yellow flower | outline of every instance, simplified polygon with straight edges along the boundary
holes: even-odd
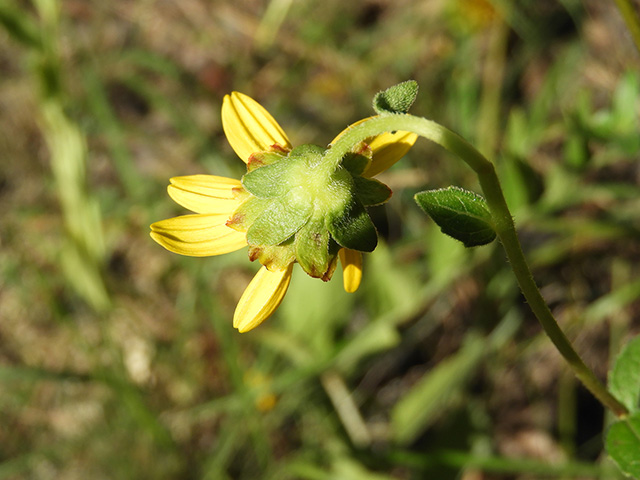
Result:
[[[174,201],[195,214],[179,216],[151,224],[151,237],[166,249],[179,254],[191,256],[212,256],[231,252],[247,246],[247,227],[242,220],[248,213],[241,208],[252,195],[239,180],[209,175],[194,175],[171,178],[168,193]],[[224,98],[222,109],[223,129],[232,148],[251,170],[267,156],[273,154],[286,155],[292,151],[291,143],[279,124],[260,104],[242,93],[234,92]],[[293,248],[280,249],[291,255],[275,255],[276,261],[269,257],[277,246],[259,250],[250,248],[249,255],[252,260],[259,259],[263,265],[240,298],[234,315],[233,324],[241,333],[256,327],[272,314],[280,304],[290,284],[293,266],[297,261]],[[390,167],[409,150],[418,137],[414,133],[396,132],[380,135],[367,141],[372,159],[361,176],[371,177]],[[341,247],[337,253],[343,268],[344,289],[348,292],[356,291],[360,283],[362,272],[362,256],[360,251]],[[336,262],[325,271],[313,275],[329,280]],[[306,263],[302,265],[308,273],[310,268]]]

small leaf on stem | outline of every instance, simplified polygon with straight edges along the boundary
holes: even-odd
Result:
[[[419,206],[440,226],[442,232],[462,242],[467,247],[480,246],[492,242],[496,237],[491,214],[483,197],[475,193],[456,187],[452,186],[447,188],[420,192],[414,197]]]

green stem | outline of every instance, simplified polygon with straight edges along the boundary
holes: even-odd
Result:
[[[632,37],[637,49],[640,50],[640,20],[637,12],[634,6],[630,0],[614,0],[621,14]]]
[[[401,131],[411,131],[440,145],[461,158],[476,172],[488,205],[494,219],[496,232],[501,241],[523,294],[546,333],[582,383],[586,386],[601,403],[613,411],[617,417],[622,418],[628,415],[628,410],[612,395],[583,361],[574,349],[546,304],[534,280],[522,250],[511,214],[506,203],[494,166],[470,144],[460,136],[433,121],[406,114],[387,114],[374,117],[352,127],[343,133],[325,154],[325,166],[336,169],[345,154],[349,152],[353,146],[366,139],[386,132]]]

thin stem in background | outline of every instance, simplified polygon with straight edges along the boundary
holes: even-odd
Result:
[[[488,157],[493,157],[499,138],[499,134],[502,130],[500,123],[500,107],[507,53],[507,43],[509,28],[501,16],[496,15],[489,26],[487,51],[484,63],[482,78],[482,93],[476,131],[478,150]]]
[[[614,0],[623,18],[637,48],[640,52],[640,20],[637,9],[634,6],[631,0]]]

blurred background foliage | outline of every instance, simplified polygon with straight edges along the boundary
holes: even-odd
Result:
[[[149,223],[185,212],[171,202],[164,188],[172,176],[206,173],[240,178],[244,168],[222,135],[220,101],[231,89],[247,93],[265,105],[285,128],[294,144],[326,144],[348,124],[371,114],[370,101],[376,91],[413,77],[422,89],[412,111],[458,131],[496,163],[525,248],[547,301],[581,354],[604,381],[611,358],[639,328],[640,271],[639,168],[640,57],[614,3],[597,0],[367,0],[363,1],[221,0],[0,0],[0,478],[67,479],[447,479],[618,478],[601,445],[608,418],[597,402],[574,380],[524,304],[499,244],[468,250],[443,235],[412,203],[416,191],[455,184],[479,191],[472,172],[449,154],[424,140],[382,178],[395,192],[388,206],[375,212],[385,242],[366,259],[364,284],[355,295],[343,293],[339,275],[328,285],[295,272],[291,289],[277,314],[257,330],[240,336],[230,325],[234,306],[256,268],[243,251],[215,258],[184,258],[163,250],[148,237]]]

